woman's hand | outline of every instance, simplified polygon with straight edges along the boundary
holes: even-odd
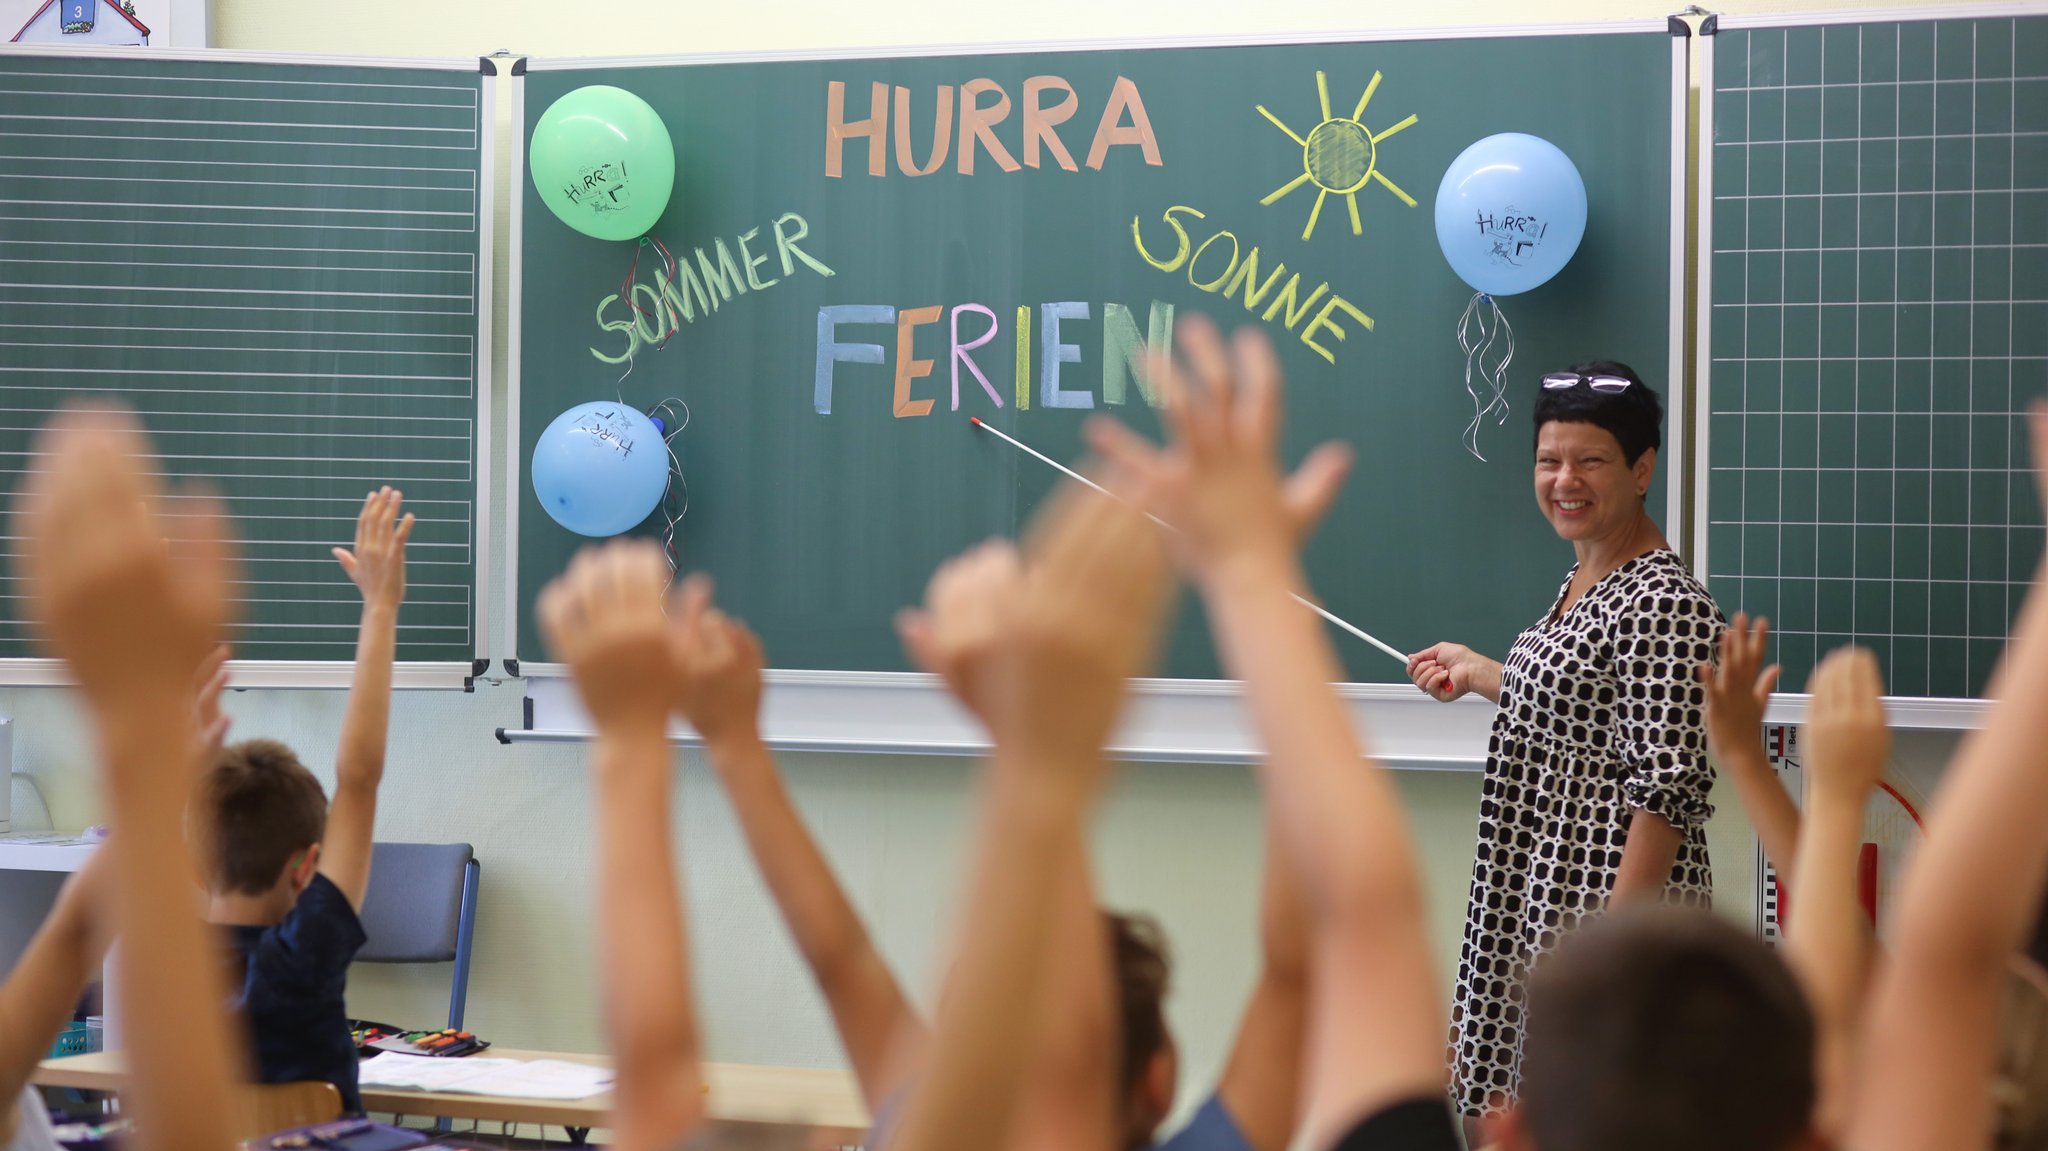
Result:
[[[1500,664],[1462,645],[1444,641],[1409,656],[1407,672],[1412,682],[1432,698],[1447,702],[1475,692],[1497,704],[1500,691]]]

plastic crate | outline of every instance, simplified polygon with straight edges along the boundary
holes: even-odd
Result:
[[[51,1048],[49,1058],[56,1058],[90,1053],[100,1049],[100,1032],[83,1021],[74,1021],[57,1037]]]

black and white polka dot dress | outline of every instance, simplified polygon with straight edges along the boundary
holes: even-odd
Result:
[[[1631,560],[1597,582],[1569,610],[1557,615],[1571,576],[1543,620],[1520,634],[1502,667],[1500,705],[1492,729],[1452,1027],[1453,1091],[1463,1112],[1476,1115],[1499,1109],[1517,1094],[1527,967],[1582,918],[1599,910],[1615,883],[1631,813],[1636,807],[1661,815],[1685,833],[1665,898],[1704,907],[1711,901],[1711,871],[1704,831],[1712,773],[1705,754],[1702,689],[1694,676],[1697,665],[1712,660],[1723,622],[1710,596],[1672,551],[1660,549]]]

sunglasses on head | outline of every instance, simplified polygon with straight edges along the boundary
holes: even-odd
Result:
[[[1558,390],[1571,388],[1583,383],[1597,392],[1610,394],[1622,392],[1632,385],[1634,381],[1622,376],[1603,374],[1588,374],[1566,371],[1549,373],[1542,377],[1542,386],[1547,389]]]

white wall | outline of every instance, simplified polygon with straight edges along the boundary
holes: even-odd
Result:
[[[762,0],[754,4],[357,0],[325,4],[214,0],[215,43],[227,48],[387,55],[475,56],[497,49],[582,55],[1200,33],[1309,32],[1373,26],[1524,21],[1535,12],[1526,5],[1484,0],[1416,7],[1294,0],[1246,4],[1041,0],[1035,5],[959,5],[926,0],[859,6],[812,0]],[[518,723],[518,687],[481,685],[475,694],[405,693],[393,709],[393,753],[377,827],[380,839],[469,840],[484,863],[478,951],[469,1008],[472,1028],[506,1046],[599,1050],[589,905],[591,830],[581,748],[497,745],[492,729]],[[1099,824],[1098,853],[1107,900],[1160,915],[1178,952],[1177,987],[1170,1009],[1184,1045],[1184,1090],[1201,1090],[1213,1077],[1252,973],[1259,820],[1254,789],[1243,768],[1150,764],[1125,770]],[[892,961],[922,991],[929,982],[971,804],[973,765],[945,759],[791,756],[783,763],[797,800]],[[681,756],[678,858],[686,876],[706,1037],[711,1059],[821,1066],[843,1063],[826,1016],[760,885],[709,770],[693,752]],[[1425,852],[1431,907],[1446,975],[1454,966],[1479,791],[1476,773],[1406,773],[1399,779]],[[61,829],[97,819],[85,732],[57,692],[0,690],[0,712],[17,718],[16,768],[36,775]],[[229,702],[240,732],[286,739],[327,777],[343,700],[339,693],[267,691],[236,694]],[[435,971],[359,968],[350,988],[356,1014],[409,1024],[437,1019],[446,985]],[[1723,909],[1747,920],[1753,876],[1752,832],[1725,786],[1711,834]],[[1565,0],[1548,10],[1555,19],[1605,19],[1662,13],[1618,0]],[[1944,742],[1915,741],[1906,750],[1916,762],[1932,762]],[[503,261],[497,291],[502,351]]]

